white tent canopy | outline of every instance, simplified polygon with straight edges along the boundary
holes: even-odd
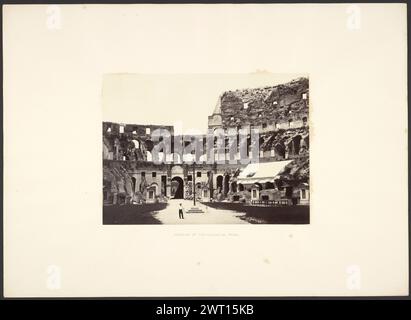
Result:
[[[277,161],[257,163],[252,163],[247,165],[240,173],[237,179],[237,183],[247,184],[260,183],[273,182],[276,176],[284,169],[286,165],[287,165],[294,160],[288,160],[284,161]]]

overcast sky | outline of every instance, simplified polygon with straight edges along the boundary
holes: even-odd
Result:
[[[182,75],[168,74],[163,75],[159,74],[110,74],[104,76],[102,93],[103,113],[103,121],[117,122],[131,124],[142,124],[175,125],[180,122],[184,131],[195,129],[205,133],[207,129],[208,116],[212,114],[219,96],[225,91],[230,90],[271,86],[288,82],[299,77],[308,76],[304,74],[273,74],[265,72],[248,74],[186,74]]]

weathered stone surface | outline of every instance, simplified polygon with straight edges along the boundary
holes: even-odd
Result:
[[[213,114],[209,118],[209,128],[224,127],[222,128],[250,125],[254,126],[263,125],[269,125],[299,120],[308,119],[308,94],[309,82],[307,78],[299,78],[288,83],[270,87],[229,91],[223,93],[218,102]]]

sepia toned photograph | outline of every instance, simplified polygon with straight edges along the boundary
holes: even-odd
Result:
[[[146,91],[134,81],[136,76],[116,75],[103,89],[117,96],[117,100],[131,99],[135,116],[131,114],[132,119],[125,122],[103,121],[103,224],[309,224],[309,77],[298,77],[286,82],[271,85],[224,90],[213,96],[204,88],[196,88],[204,91],[208,101],[215,100],[208,108],[210,114],[206,117],[197,116],[198,126],[185,131],[178,128],[182,121],[165,125],[167,119],[162,118],[164,108],[173,109],[173,98],[168,98],[168,104],[157,106],[158,95],[167,100],[167,95],[179,94],[170,90],[160,93],[155,78],[146,83],[152,96],[138,100],[139,94],[131,95],[128,91]],[[157,110],[157,124],[145,119],[145,110]],[[116,81],[123,83],[115,92]],[[194,113],[195,106],[187,105],[187,113],[191,106]],[[180,81],[190,82],[190,76]],[[113,113],[117,108],[113,100]],[[138,122],[133,121],[138,116]]]

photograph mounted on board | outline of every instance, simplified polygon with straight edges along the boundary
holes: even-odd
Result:
[[[309,168],[309,80],[307,75],[292,74],[286,75],[261,72],[252,74],[209,75],[166,75],[110,74],[104,76],[103,91],[102,153],[103,157],[103,224],[309,224],[310,185]]]

